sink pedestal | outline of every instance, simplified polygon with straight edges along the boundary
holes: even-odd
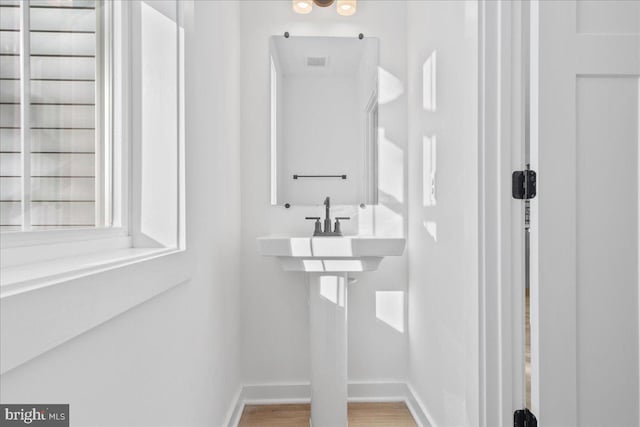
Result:
[[[395,237],[361,236],[335,237],[292,237],[273,236],[257,238],[261,255],[277,257],[284,271],[304,271],[309,288],[310,335],[311,385],[311,423],[313,427],[346,427],[348,423],[347,410],[347,294],[348,272],[375,271],[385,256],[401,256],[404,250],[406,239]]]
[[[307,280],[309,285],[311,383],[311,426],[316,427],[346,427],[348,423],[347,418],[347,286],[348,280],[347,273],[324,274],[320,273],[307,273]]]

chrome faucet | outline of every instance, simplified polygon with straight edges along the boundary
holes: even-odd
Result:
[[[324,229],[322,229],[322,225],[320,221],[320,217],[305,217],[305,219],[310,220],[315,220],[314,229],[314,236],[342,236],[341,228],[340,224],[340,220],[349,220],[351,217],[336,217],[334,227],[332,232],[332,227],[330,213],[330,197],[326,197],[323,203],[325,207]]]

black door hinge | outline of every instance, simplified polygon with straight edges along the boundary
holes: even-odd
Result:
[[[526,407],[525,409],[516,410],[514,413],[514,427],[537,427],[537,420],[534,414],[529,411]]]
[[[527,169],[523,171],[514,171],[512,174],[512,195],[514,199],[518,199],[527,200],[535,198],[536,194],[536,190],[537,176],[535,171]]]

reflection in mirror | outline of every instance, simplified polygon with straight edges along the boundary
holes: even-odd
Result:
[[[275,205],[319,205],[328,195],[334,204],[376,204],[378,199],[378,57],[379,43],[377,38],[305,37],[291,37],[273,36],[270,41],[271,101],[271,203]]]

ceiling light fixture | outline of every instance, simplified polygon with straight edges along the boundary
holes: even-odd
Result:
[[[311,12],[312,10],[313,1],[311,0],[293,0],[293,10],[298,13],[301,14],[307,14]]]
[[[334,0],[313,0],[313,1],[317,6],[322,7],[326,7],[331,6],[334,2]]]
[[[307,14],[311,12],[314,4],[319,7],[325,8],[331,6],[336,0],[293,0],[293,10],[300,14]],[[346,16],[353,15],[356,11],[356,4],[357,0],[337,0],[337,6],[336,8],[339,15]]]
[[[338,0],[337,3],[337,13],[343,16],[348,16],[353,15],[356,11],[356,0]]]

